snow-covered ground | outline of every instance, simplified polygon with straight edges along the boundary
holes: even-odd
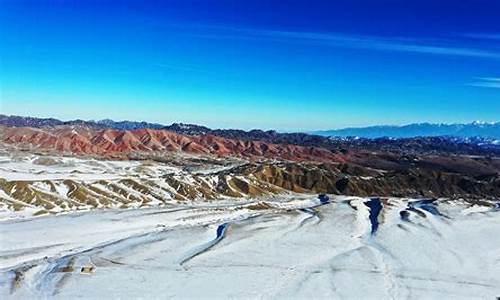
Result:
[[[223,172],[241,164],[240,161],[208,161],[192,163],[188,161],[171,161],[167,159],[163,162],[147,160],[101,160],[89,157],[73,157],[50,155],[40,155],[22,152],[9,153],[0,151],[0,219],[11,218],[23,218],[37,215],[65,213],[85,210],[111,208],[134,208],[146,206],[162,206],[181,200],[186,203],[209,195],[213,200],[219,181],[218,172]],[[217,199],[225,198],[222,194]]]
[[[137,161],[126,161],[100,160],[88,158],[81,158],[54,156],[25,155],[16,158],[5,156],[0,156],[0,177],[10,181],[15,180],[53,180],[76,179],[80,181],[91,181],[123,178],[129,176],[145,176],[156,177],[167,174],[177,174],[181,172],[180,168],[157,163],[152,163]]]
[[[92,299],[115,298],[236,298],[413,299],[494,299],[500,295],[500,239],[496,236],[500,229],[500,211],[493,206],[479,206],[457,201],[424,202],[410,199],[375,200],[351,197],[331,197],[331,202],[323,205],[315,196],[289,196],[289,198],[233,204],[228,202],[126,210],[93,211],[26,219],[0,221],[0,298],[87,298]]]

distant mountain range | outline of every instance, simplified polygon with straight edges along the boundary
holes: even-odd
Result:
[[[187,135],[194,135],[211,134],[231,138],[264,139],[287,139],[294,136],[303,139],[311,139],[305,136],[316,135],[326,137],[335,137],[388,138],[436,137],[442,136],[468,138],[469,137],[479,137],[491,139],[500,139],[500,122],[487,123],[478,121],[465,124],[447,124],[417,123],[400,126],[396,126],[388,125],[338,129],[318,131],[314,131],[307,133],[281,133],[271,130],[265,131],[256,129],[248,131],[236,129],[213,129],[203,126],[193,124],[175,123],[169,125],[165,125],[157,123],[130,121],[115,121],[108,119],[93,121],[95,120],[77,120],[63,121],[52,118],[42,118],[0,115],[0,125],[15,127],[41,127],[67,125],[79,125],[100,128],[108,128],[120,130],[151,129],[164,129]]]
[[[85,127],[93,131],[111,129],[123,131],[134,131],[146,129],[160,130],[172,132],[182,135],[188,138],[208,135],[245,142],[259,141],[269,144],[297,145],[307,147],[319,147],[335,152],[344,152],[350,149],[379,150],[409,153],[432,153],[491,154],[500,155],[500,123],[479,123],[446,125],[428,124],[415,124],[403,126],[379,126],[326,131],[311,133],[281,133],[271,130],[253,130],[247,131],[236,129],[213,129],[203,126],[191,124],[176,123],[166,126],[161,124],[144,122],[103,120],[95,121],[74,120],[70,121],[62,121],[51,118],[40,118],[0,115],[0,125],[8,127],[25,127],[49,129],[53,127],[76,128]]]
[[[492,123],[476,122],[465,124],[440,124],[422,123],[410,124],[402,126],[374,126],[358,128],[347,128],[334,130],[318,131],[310,132],[313,134],[331,137],[351,137],[374,138],[388,137],[393,138],[431,137],[442,136],[463,137],[461,138],[474,137],[480,137],[485,138],[500,139],[500,122]]]
[[[164,125],[154,123],[130,121],[114,121],[109,119],[99,120],[98,121],[90,120],[89,121],[77,119],[76,120],[64,121],[52,118],[40,118],[32,117],[14,116],[0,115],[0,125],[3,125],[13,127],[34,127],[36,128],[45,127],[67,125],[71,126],[74,125],[86,126],[98,128],[109,128],[123,130],[129,130],[149,128],[152,129],[159,129],[164,127]]]

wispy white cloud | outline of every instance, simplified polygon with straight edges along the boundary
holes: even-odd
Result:
[[[423,39],[396,37],[389,37],[358,35],[350,35],[334,33],[311,32],[301,31],[289,31],[223,27],[212,26],[207,28],[217,32],[205,33],[201,35],[210,38],[223,38],[269,40],[279,42],[287,42],[348,48],[387,51],[415,53],[450,56],[475,57],[481,58],[500,59],[500,51],[482,48],[452,46],[449,41],[445,41],[433,39]]]
[[[357,48],[392,51],[421,53],[428,54],[445,55],[492,58],[500,58],[500,52],[491,51],[483,49],[443,46],[418,43],[416,39],[396,38],[386,38],[374,36],[360,36],[344,35],[325,33],[298,32],[282,31],[268,31],[252,31],[255,33],[265,36],[290,38],[300,40],[307,42],[324,43],[322,44]]]
[[[483,77],[481,78],[477,78],[479,79],[475,82],[468,85],[478,87],[493,88],[500,88],[500,77]]]
[[[461,36],[474,39],[494,40],[500,40],[500,33],[470,33],[472,34],[467,34],[461,35]]]

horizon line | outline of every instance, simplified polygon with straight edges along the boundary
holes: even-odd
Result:
[[[120,119],[122,120],[108,118],[102,119],[84,119],[80,118],[70,119],[62,119],[54,117],[27,116],[11,114],[6,114],[0,113],[0,117],[15,117],[26,118],[43,119],[47,120],[50,119],[62,122],[69,122],[80,121],[99,124],[99,122],[108,120],[116,123],[121,122],[147,123],[153,125],[157,125],[165,127],[177,124],[182,125],[193,125],[207,128],[211,130],[236,130],[251,131],[255,130],[266,131],[275,131],[281,133],[306,133],[311,134],[332,131],[355,129],[360,129],[376,127],[397,127],[399,128],[407,126],[428,124],[429,125],[443,125],[447,126],[458,125],[470,125],[474,124],[487,125],[493,125],[500,124],[500,120],[494,121],[488,121],[476,120],[468,122],[437,123],[427,121],[419,122],[412,122],[401,124],[375,124],[364,126],[350,126],[338,128],[307,130],[288,131],[272,129],[268,129],[254,128],[245,130],[241,128],[213,128],[206,125],[194,123],[174,122],[167,124],[140,120]]]

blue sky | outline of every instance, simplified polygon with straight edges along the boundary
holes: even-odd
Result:
[[[499,121],[500,111],[500,2],[495,0],[431,1],[359,1],[189,1],[44,1],[4,0],[0,3],[0,107],[2,113],[68,119],[89,119],[142,120],[164,123],[180,122],[201,124],[216,128],[270,128],[287,131],[323,129],[380,124],[404,124],[414,122],[469,122],[474,120]]]

